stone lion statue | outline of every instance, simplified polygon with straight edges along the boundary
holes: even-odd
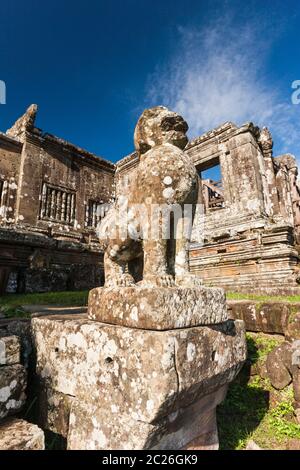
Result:
[[[183,151],[188,141],[186,134],[189,127],[181,116],[162,106],[144,110],[137,123],[134,134],[134,143],[139,159],[132,182],[124,194],[118,195],[114,206],[110,209],[100,225],[98,232],[101,240],[105,239],[104,269],[105,273],[105,287],[130,286],[136,283],[130,267],[143,260],[143,271],[141,283],[151,286],[166,286],[181,285],[191,287],[200,283],[199,278],[190,274],[188,252],[192,222],[198,194],[198,176],[194,165]],[[166,224],[170,224],[170,231],[166,234],[167,230]],[[189,211],[183,211],[186,206]],[[112,235],[113,225],[115,230]]]

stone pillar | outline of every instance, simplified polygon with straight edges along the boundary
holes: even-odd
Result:
[[[279,215],[280,211],[278,195],[276,184],[276,180],[274,167],[273,152],[273,141],[272,136],[268,128],[264,127],[260,132],[258,139],[258,141],[262,150],[264,158],[265,175],[266,177],[268,188],[268,192],[270,200],[270,204],[268,214],[271,215]]]
[[[276,183],[278,191],[279,197],[279,202],[280,212],[285,222],[293,226],[294,221],[293,212],[293,204],[288,171],[285,164],[281,162],[278,158],[279,164],[278,169],[276,175]]]
[[[216,406],[224,399],[228,383],[232,381],[240,369],[246,357],[246,351],[243,322],[228,320],[224,293],[222,289],[201,287],[191,288],[174,287],[170,288],[143,287],[136,285],[131,287],[97,288],[90,291],[88,315],[72,315],[37,317],[32,320],[32,328],[37,357],[37,373],[40,393],[41,425],[66,437],[69,449],[218,449],[218,441],[216,421]]]
[[[219,149],[221,150],[220,157],[220,161],[224,194],[225,207],[230,207],[231,214],[246,215],[252,214],[259,217],[266,212],[267,202],[264,195],[267,183],[266,183],[264,163],[262,153],[256,139],[256,130],[250,123],[237,130],[235,134],[224,144],[220,144]]]

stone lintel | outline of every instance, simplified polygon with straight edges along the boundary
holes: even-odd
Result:
[[[222,323],[227,320],[226,300],[224,292],[221,288],[199,287],[192,288],[174,287],[146,287],[137,285],[132,287],[100,287],[91,290],[89,295],[88,314],[90,319],[106,323],[135,328],[154,330],[167,330]]]

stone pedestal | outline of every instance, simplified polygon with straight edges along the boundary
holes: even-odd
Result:
[[[244,322],[226,320],[225,299],[221,290],[199,288],[198,297],[194,289],[182,289],[178,288],[145,290],[138,288],[97,289],[89,308],[89,315],[101,320],[103,311],[103,321],[114,323],[124,322],[125,326],[94,321],[83,315],[67,315],[32,318],[32,333],[37,355],[37,373],[40,393],[41,425],[66,437],[69,449],[203,449],[219,448],[216,424],[216,407],[224,398],[228,383],[232,381],[240,369],[246,357]],[[168,296],[170,300],[164,304],[162,299]],[[131,298],[129,289],[136,292]],[[209,307],[205,312],[205,298]],[[164,312],[159,316],[160,307]],[[121,319],[122,307],[124,314]]]
[[[140,284],[133,287],[112,288],[102,287],[92,289],[89,294],[88,311],[89,318],[95,320],[111,324],[135,328],[154,330],[167,330],[186,327],[221,323],[228,319],[225,295],[223,289],[203,287],[190,288],[174,287],[144,287]]]

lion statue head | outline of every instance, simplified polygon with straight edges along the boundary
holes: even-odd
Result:
[[[178,114],[169,110],[167,107],[159,106],[144,110],[137,123],[134,134],[134,142],[137,152],[141,155],[145,153],[152,148],[156,146],[168,143],[176,146],[183,150],[188,142],[187,134],[188,126],[184,119]]]

